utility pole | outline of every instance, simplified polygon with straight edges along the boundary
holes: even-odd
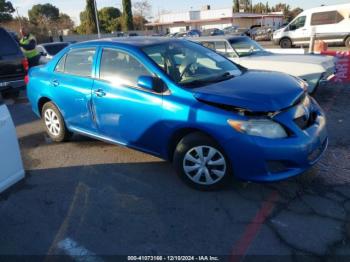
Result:
[[[101,37],[99,22],[98,15],[98,11],[97,7],[96,0],[94,0],[95,15],[96,19],[96,23],[98,34],[98,38],[102,38]]]
[[[16,7],[16,11],[19,23],[20,27],[21,30],[22,26],[20,15],[19,17],[18,7]]]

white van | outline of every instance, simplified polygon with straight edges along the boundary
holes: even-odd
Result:
[[[274,32],[273,37],[274,43],[279,45],[283,48],[290,48],[293,46],[307,46],[310,41],[310,37],[314,34],[316,34],[316,40],[323,40],[328,43],[339,43],[344,44],[348,47],[350,47],[350,4],[344,4],[340,5],[324,6],[305,10],[285,27]]]

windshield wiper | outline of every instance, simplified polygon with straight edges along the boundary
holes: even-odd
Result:
[[[208,84],[213,83],[215,83],[228,80],[234,77],[230,72],[226,72],[216,77],[215,77],[204,79],[196,80],[186,83],[181,84],[184,86],[196,86]]]

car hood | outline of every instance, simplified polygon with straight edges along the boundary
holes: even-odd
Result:
[[[190,89],[192,90],[194,97],[203,102],[211,103],[245,109],[254,112],[276,112],[291,106],[303,95],[304,91],[299,82],[293,77],[282,73],[265,71],[249,70],[241,75],[225,81],[211,84],[202,87]]]
[[[266,52],[264,52],[264,53],[252,55],[248,57],[244,57],[241,59],[245,59],[245,58],[258,61],[274,62],[291,63],[298,63],[312,65],[316,65],[321,66],[326,70],[332,67],[334,67],[334,58],[329,56],[316,55],[300,54],[277,54]]]

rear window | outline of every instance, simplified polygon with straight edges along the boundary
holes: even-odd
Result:
[[[92,69],[92,65],[94,57],[95,52],[95,48],[88,48],[84,49],[76,49],[69,52],[66,56],[64,69],[64,73],[80,76],[87,77],[91,77]]]
[[[63,49],[69,45],[66,43],[62,43],[60,44],[53,44],[45,46],[45,48],[48,54],[53,56],[55,55]]]
[[[0,48],[0,56],[13,55],[18,54],[19,52],[19,48],[16,42],[10,35],[10,34],[3,29],[0,28],[0,37],[1,41]]]

